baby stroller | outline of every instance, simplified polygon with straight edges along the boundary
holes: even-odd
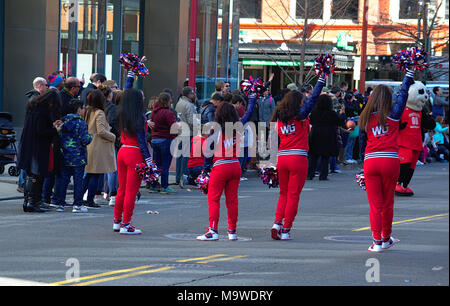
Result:
[[[12,122],[12,114],[4,112],[0,112],[0,174],[4,174],[3,173],[5,169],[5,165],[10,164],[15,164],[9,167],[8,172],[9,176],[18,176],[20,172],[17,166],[17,149],[15,143],[16,141],[14,128]]]

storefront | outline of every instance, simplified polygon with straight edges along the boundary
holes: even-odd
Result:
[[[276,94],[290,83],[294,83],[299,84],[300,57],[301,53],[300,45],[294,43],[290,44],[258,43],[239,44],[239,59],[242,79],[251,76],[254,78],[260,77],[264,80],[268,79],[272,72],[274,75],[271,88],[272,94]],[[336,63],[336,67],[335,74],[327,79],[327,86],[345,81],[352,85],[353,80],[354,64],[354,54],[347,52],[335,50],[334,46],[325,44],[319,45],[310,44],[306,46],[305,52],[304,69],[304,83],[309,83],[314,85],[317,79],[314,72],[314,58],[319,54],[329,53],[334,55]]]

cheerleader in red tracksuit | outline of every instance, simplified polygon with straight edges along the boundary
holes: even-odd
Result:
[[[208,190],[209,224],[208,231],[204,234],[197,237],[197,240],[204,241],[213,241],[219,239],[218,232],[218,227],[220,211],[220,200],[223,192],[225,192],[226,203],[228,219],[228,236],[229,240],[237,240],[236,228],[238,217],[238,189],[241,177],[241,167],[238,159],[239,155],[240,144],[243,136],[238,132],[234,131],[231,137],[226,134],[225,129],[225,123],[230,123],[233,125],[239,121],[244,125],[250,118],[255,107],[256,99],[256,95],[254,94],[249,97],[249,106],[243,118],[239,120],[239,116],[234,106],[228,103],[223,103],[218,106],[215,113],[216,131],[207,139],[206,147],[210,146],[210,142],[212,141],[214,155],[210,158],[205,151],[205,162],[204,169],[211,169]]]
[[[275,221],[271,231],[272,238],[276,240],[290,240],[290,230],[298,211],[299,200],[301,192],[306,180],[308,167],[308,135],[310,130],[309,119],[309,115],[315,105],[325,83],[325,74],[318,81],[310,98],[303,105],[304,97],[299,91],[292,91],[285,95],[281,102],[276,108],[270,122],[276,122],[276,128],[280,141],[278,151],[278,159],[277,164],[280,193],[275,215]]]
[[[391,236],[393,216],[394,196],[400,165],[398,156],[399,148],[398,144],[399,122],[406,105],[409,87],[414,83],[413,77],[414,71],[407,70],[396,103],[392,104],[392,92],[389,86],[381,85],[377,86],[372,93],[359,119],[360,141],[364,155],[364,174],[366,190],[370,209],[370,222],[374,243],[367,249],[372,252],[381,252],[395,244],[395,239]]]

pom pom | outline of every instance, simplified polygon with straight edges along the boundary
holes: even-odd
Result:
[[[355,175],[356,181],[359,186],[362,190],[366,190],[364,174],[363,172],[360,173]]]
[[[321,55],[316,57],[314,61],[314,69],[317,75],[322,76],[323,74],[328,75],[336,73],[334,71],[336,67],[335,64],[335,60],[333,56],[329,54],[323,54]]]
[[[277,188],[279,185],[278,175],[278,171],[276,167],[272,166],[268,166],[270,167],[261,167],[260,172],[260,177],[263,183],[267,185],[268,185],[269,188]]]
[[[258,96],[262,96],[263,94],[266,89],[263,82],[261,78],[253,79],[250,75],[249,79],[245,79],[241,82],[240,86],[243,93],[248,97],[250,94],[254,93]]]
[[[201,190],[205,196],[208,192],[208,188],[210,175],[207,171],[202,170],[201,174],[197,177],[196,181],[197,185],[197,188]]]
[[[153,183],[158,182],[160,175],[161,177],[162,170],[158,168],[156,164],[152,161],[151,161],[150,165],[147,165],[147,164],[143,162],[136,165],[136,171],[139,177],[146,182],[151,183]]]
[[[137,75],[146,76],[150,73],[143,62],[146,60],[145,55],[141,58],[139,58],[136,54],[130,53],[120,54],[119,62],[123,68],[124,67],[127,71],[132,71]]]
[[[397,65],[398,70],[402,72],[406,71],[407,69],[411,69],[423,71],[425,67],[429,66],[426,60],[428,53],[424,51],[424,50],[420,48],[413,47],[406,50],[401,50],[396,53],[393,57],[393,63]]]

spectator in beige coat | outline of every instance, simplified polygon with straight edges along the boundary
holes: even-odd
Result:
[[[96,89],[91,92],[87,98],[87,107],[85,112],[84,119],[88,125],[88,131],[93,137],[92,141],[87,147],[87,164],[85,168],[84,191],[88,190],[87,201],[88,208],[98,208],[99,206],[94,203],[94,197],[97,191],[99,185],[103,180],[103,174],[113,172],[117,170],[114,145],[116,136],[112,133],[104,112],[106,102],[106,98],[100,90]]]

